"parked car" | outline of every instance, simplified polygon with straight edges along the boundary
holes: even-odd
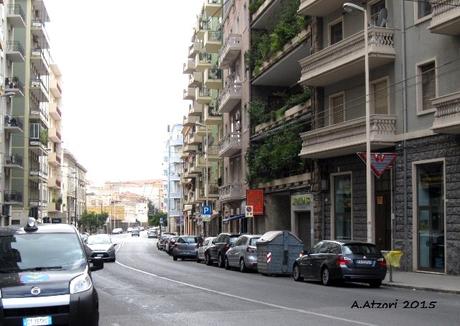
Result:
[[[327,240],[317,243],[311,251],[296,260],[293,267],[293,276],[295,281],[309,280],[320,281],[325,285],[329,285],[334,281],[356,281],[368,283],[372,287],[379,287],[385,277],[387,269],[385,260],[382,254],[374,244],[362,242],[350,241],[330,241]]]
[[[91,249],[91,258],[101,258],[105,261],[115,262],[116,258],[115,247],[117,245],[112,242],[110,236],[106,234],[98,234],[89,236],[86,242],[87,247]]]
[[[163,233],[159,240],[158,239],[157,245],[157,249],[160,250],[165,250],[167,240],[174,235],[170,233]]]
[[[178,236],[172,236],[167,239],[165,245],[165,251],[170,255],[172,255],[172,249],[175,243],[178,238]]]
[[[140,230],[137,228],[133,228],[132,232],[131,233],[132,238],[134,236],[140,237]]]
[[[115,228],[112,230],[112,234],[121,234],[123,233],[123,229],[121,228]]]
[[[179,236],[173,245],[171,251],[174,262],[179,258],[183,259],[188,258],[196,259],[197,255],[197,246],[200,241],[200,237],[194,236],[189,236],[185,235],[183,236]]]
[[[238,267],[241,272],[245,272],[249,269],[255,270],[257,267],[257,250],[256,243],[258,239],[260,239],[261,235],[241,235],[225,254],[225,268],[229,269],[233,267]]]
[[[148,238],[157,238],[157,234],[158,230],[153,228],[151,228],[147,230],[147,234]]]
[[[127,230],[128,233],[131,233],[133,231],[133,227],[128,227]]]
[[[205,261],[207,265],[211,265],[213,262],[217,261],[219,267],[223,268],[225,263],[224,257],[226,252],[230,247],[231,244],[235,242],[240,235],[238,234],[222,233],[217,236],[217,238],[212,241],[212,244],[205,253]]]
[[[202,242],[198,243],[197,256],[197,262],[200,262],[205,260],[205,253],[210,246],[212,245],[212,240],[216,238],[214,237],[208,237],[201,241]]]

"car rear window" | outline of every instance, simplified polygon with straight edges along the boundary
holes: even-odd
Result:
[[[256,238],[251,238],[250,241],[249,245],[252,246],[256,246],[256,242],[261,238],[258,237]]]
[[[190,243],[197,243],[197,238],[195,237],[183,237],[181,238],[185,241],[184,242],[192,244]]]
[[[240,236],[231,236],[229,239],[230,243],[235,243],[239,237]]]
[[[367,244],[349,244],[343,246],[343,253],[346,254],[374,254],[379,252],[375,245]]]

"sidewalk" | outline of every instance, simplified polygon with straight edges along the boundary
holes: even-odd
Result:
[[[393,271],[393,282],[389,283],[389,270],[383,284],[384,286],[388,286],[429,291],[442,292],[449,293],[460,294],[460,276],[443,275],[424,273]]]

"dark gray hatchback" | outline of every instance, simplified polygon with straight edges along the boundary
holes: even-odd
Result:
[[[60,224],[46,225],[36,225],[32,218],[25,228],[0,227],[0,325],[98,325],[99,315],[98,295],[92,281],[91,272],[103,268],[103,263],[102,259],[95,259],[91,266],[85,248],[74,226]]]
[[[313,249],[305,255],[297,259],[293,267],[293,276],[296,281],[307,280],[319,280],[325,285],[329,285],[334,281],[352,281],[369,283],[370,287],[379,287],[385,277],[387,268],[385,259],[380,251],[374,244],[362,242],[350,241],[330,241],[324,240],[315,245]]]

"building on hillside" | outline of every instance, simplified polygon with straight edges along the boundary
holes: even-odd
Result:
[[[150,200],[156,208],[163,211],[165,210],[164,203],[164,185],[162,179],[154,179],[150,180],[121,181],[114,182],[112,181],[104,183],[104,188],[107,192],[112,193],[125,193],[129,192],[146,198]]]

